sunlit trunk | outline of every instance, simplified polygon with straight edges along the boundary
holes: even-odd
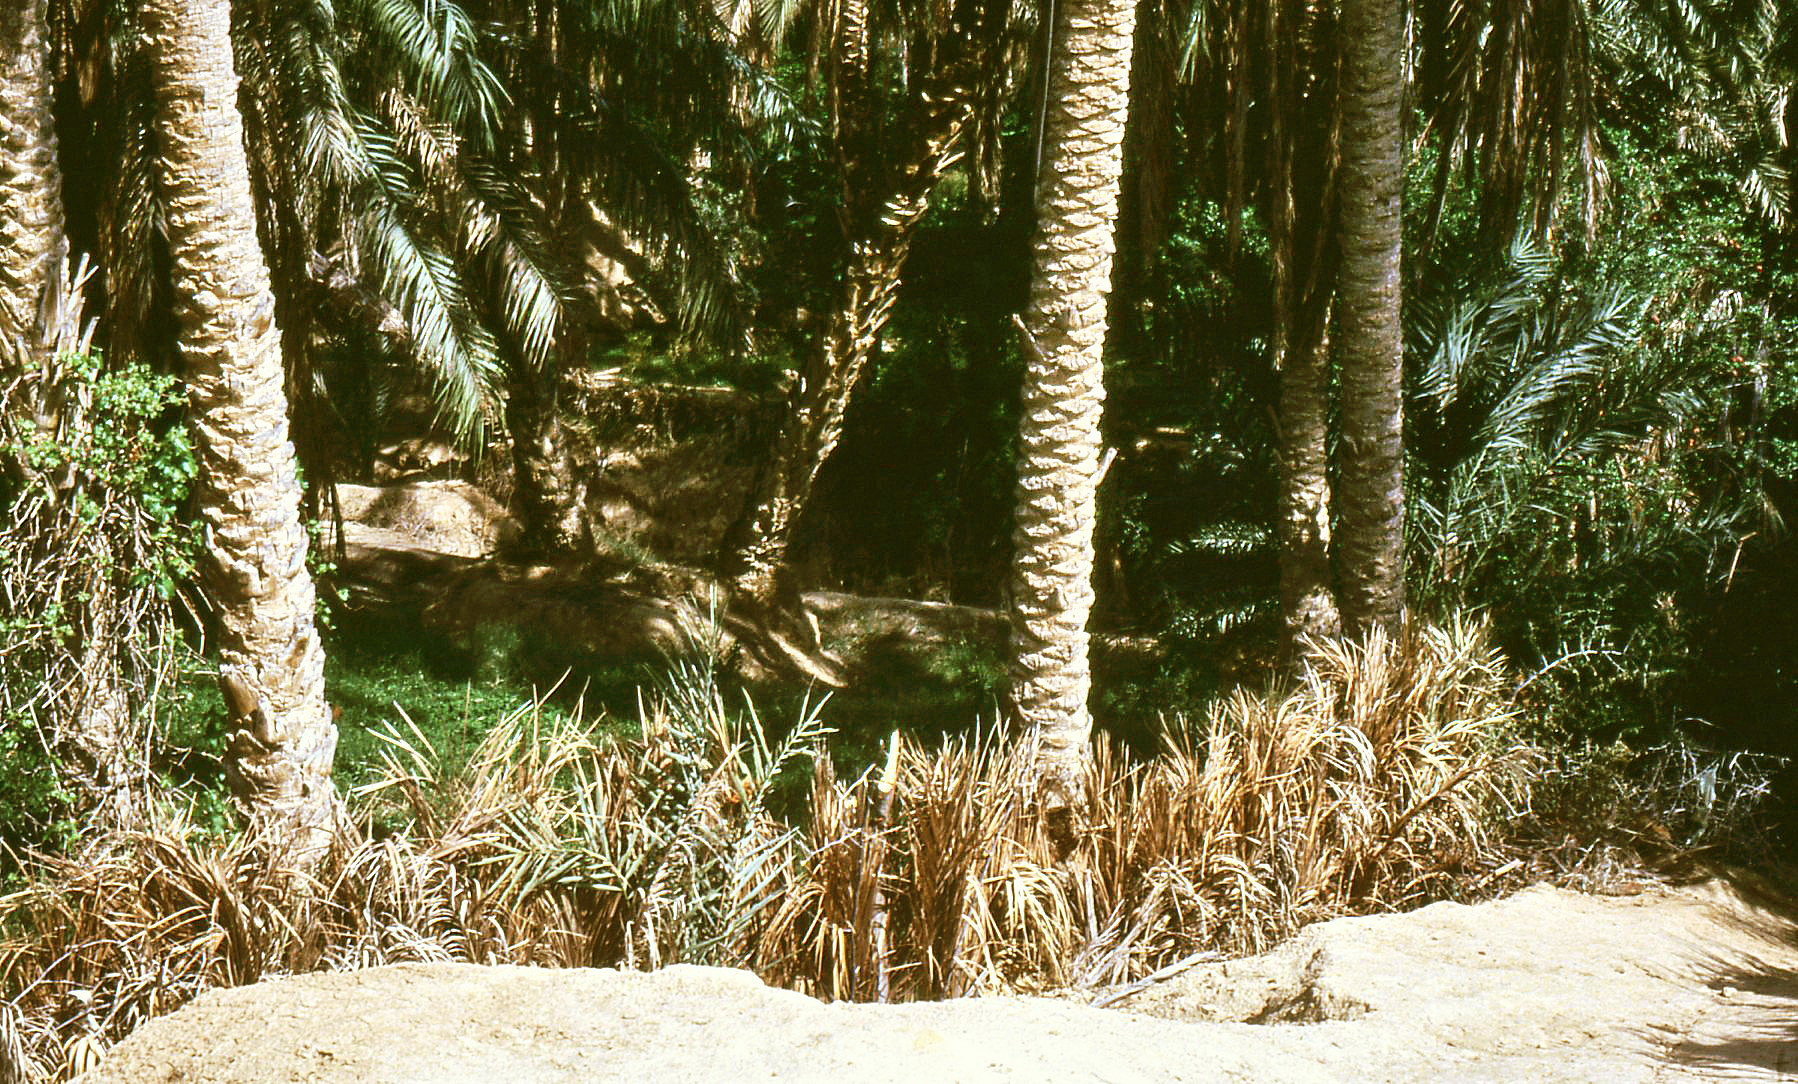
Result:
[[[1279,455],[1281,494],[1278,530],[1282,614],[1287,658],[1297,658],[1305,643],[1337,636],[1340,625],[1330,566],[1331,496],[1327,467],[1328,402],[1327,340],[1313,328],[1312,333],[1280,331],[1274,352],[1280,372]]]
[[[12,0],[0,6],[0,251],[6,255],[0,262],[0,341],[19,344],[36,338],[40,303],[64,257],[66,240],[51,97],[50,53],[45,20],[47,0]]]
[[[196,497],[208,552],[204,583],[215,612],[221,686],[229,712],[226,767],[236,793],[256,823],[294,846],[300,859],[313,855],[340,827],[341,809],[330,774],[337,735],[324,687],[324,655],[315,622],[315,590],[306,562],[308,539],[300,514],[301,493],[289,434],[281,345],[266,266],[257,239],[231,43],[229,0],[145,0],[142,10],[153,40],[160,139],[159,178],[165,199],[183,364],[201,471]]]
[[[1094,532],[1104,391],[1102,373],[1135,22],[1135,0],[1066,0],[1057,6],[1037,202],[1038,232],[1034,243],[1030,298],[1023,322],[1028,356],[1022,403],[1011,591],[1012,709],[1035,749],[1035,796],[1056,824],[1085,803],[1084,780],[1091,753],[1089,619],[1093,602]]]

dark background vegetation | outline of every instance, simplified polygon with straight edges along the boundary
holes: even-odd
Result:
[[[1478,170],[1450,172],[1440,215],[1431,207],[1439,148],[1422,105],[1412,117],[1406,287],[1411,568],[1415,617],[1481,616],[1513,667],[1530,727],[1564,742],[1798,753],[1798,552],[1785,526],[1798,498],[1798,251],[1776,167],[1792,155],[1705,67],[1727,42],[1697,48],[1686,72],[1672,59],[1602,70],[1596,129],[1610,177],[1594,229],[1586,230],[1575,189],[1500,216]],[[1108,366],[1107,442],[1120,453],[1101,497],[1098,630],[1155,637],[1166,649],[1155,663],[1100,672],[1094,707],[1101,727],[1149,749],[1167,715],[1196,712],[1225,690],[1271,679],[1278,630],[1271,273],[1265,224],[1229,193],[1211,91],[1187,82],[1159,88],[1148,112],[1169,132],[1155,155],[1133,134]],[[906,268],[903,292],[799,538],[798,561],[811,585],[996,608],[1004,603],[1020,354],[1008,320],[1023,304],[1032,218],[1035,70],[1002,123],[1000,185],[987,193],[961,168],[943,182]],[[620,156],[594,185],[644,237],[652,224],[723,251],[750,346],[683,317],[596,329],[587,363],[642,381],[723,383],[773,397],[828,311],[843,250],[833,214],[841,198],[821,100],[796,45],[757,77],[770,122],[743,133],[699,104],[723,60],[678,19],[639,40],[596,17],[592,48],[641,48],[643,99],[579,98],[583,130]],[[405,617],[337,608],[329,635],[333,696],[343,711],[346,782],[376,755],[366,732],[402,707],[435,738],[465,742],[503,705],[555,685],[561,710],[629,718],[645,662],[580,659],[528,635],[488,629],[458,640],[421,636]],[[369,461],[409,378],[389,347],[335,310],[314,329],[313,372],[295,378],[303,463],[315,484]],[[924,671],[873,675],[828,709],[850,748],[867,750],[894,721],[929,733],[962,728],[994,713],[1002,660],[967,646]],[[119,249],[128,239],[102,237],[112,182],[97,164],[136,118],[99,113],[70,71],[59,89],[72,232],[78,247]],[[166,708],[170,776],[217,782],[216,699],[190,676]],[[495,13],[478,45],[531,110],[575,92],[550,82],[525,88],[520,27]],[[641,288],[675,314],[686,275],[665,247],[640,257]],[[15,844],[30,843],[56,803],[15,781],[5,823]],[[145,301],[129,345],[166,367],[162,307]],[[158,284],[164,255],[152,229],[121,274]],[[373,54],[344,68],[356,94],[384,79]],[[495,315],[481,285],[494,269],[468,268],[471,314]],[[1793,48],[1784,22],[1758,63],[1777,73]],[[493,144],[497,174],[546,169]],[[684,204],[644,180],[685,174]],[[398,204],[421,233],[439,203]],[[1153,32],[1179,40],[1178,13],[1157,11]],[[1695,139],[1709,105],[1729,138]],[[1715,31],[1737,15],[1704,7],[1699,22]],[[471,471],[492,473],[500,453],[489,450]],[[762,689],[761,695],[800,700],[802,689]]]

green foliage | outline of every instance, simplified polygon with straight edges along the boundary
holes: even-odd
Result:
[[[1426,606],[1490,611],[1498,638],[1522,665],[1542,672],[1532,694],[1536,708],[1580,730],[1662,732],[1676,720],[1680,679],[1694,652],[1691,609],[1722,584],[1730,551],[1755,530],[1763,508],[1758,473],[1743,454],[1743,419],[1736,408],[1743,344],[1763,318],[1745,310],[1735,238],[1748,229],[1742,213],[1694,198],[1716,180],[1631,152],[1620,160],[1622,232],[1603,245],[1563,244],[1558,250],[1520,239],[1501,263],[1432,268],[1421,273],[1412,316],[1409,425],[1411,526],[1417,596]]]
[[[913,242],[898,302],[849,411],[842,442],[820,476],[817,496],[797,539],[801,559],[852,591],[943,599],[973,605],[995,605],[1007,562],[1018,383],[1022,364],[1009,316],[1022,305],[1029,221],[1017,216],[988,221],[957,174],[941,184]],[[792,201],[792,216],[768,231],[769,259],[753,280],[766,307],[776,313],[805,312],[799,325],[771,327],[762,344],[774,359],[795,366],[816,347],[831,306],[838,304],[841,232],[829,213],[829,170],[797,161],[774,168],[763,201],[782,196]]]
[[[192,572],[199,544],[179,516],[196,476],[197,465],[187,431],[170,416],[184,401],[178,380],[138,363],[108,369],[98,352],[64,356],[56,361],[68,388],[82,399],[81,421],[60,431],[42,432],[30,417],[16,418],[0,446],[0,455],[22,462],[33,482],[10,498],[14,502],[46,497],[71,502],[78,519],[96,530],[128,530],[134,537],[134,550],[127,562],[132,587],[150,587],[167,599]],[[132,523],[102,523],[112,509]]]
[[[138,364],[107,368],[97,354],[65,354],[46,363],[34,383],[20,381],[0,409],[0,463],[10,467],[0,485],[0,631],[0,754],[6,782],[0,786],[0,842],[8,848],[58,849],[76,841],[93,800],[94,751],[83,746],[86,711],[101,698],[113,698],[109,725],[128,763],[155,715],[152,691],[176,651],[172,622],[175,596],[191,574],[199,547],[179,515],[197,468],[186,434],[171,414],[181,398],[175,381]],[[116,682],[118,687],[94,688],[98,681]]]
[[[10,854],[0,865],[0,880],[10,879],[14,872],[11,855],[27,849],[58,853],[72,846],[80,837],[78,796],[68,787],[63,763],[29,719],[20,713],[9,712],[0,718],[0,824],[5,825],[0,840]],[[0,629],[0,644],[8,638]]]
[[[220,724],[228,715],[217,681],[216,672],[206,661],[191,651],[180,651],[173,677],[159,688],[154,708],[158,725],[151,751],[151,765],[167,799],[185,810],[185,816],[195,829],[218,841],[224,839],[241,824],[233,805],[223,770],[225,735]]]
[[[1268,236],[1251,213],[1232,222],[1222,203],[1203,197],[1196,186],[1175,207],[1169,234],[1150,272],[1140,313],[1124,314],[1124,332],[1109,370],[1108,441],[1120,450],[1101,500],[1101,542],[1115,558],[1113,575],[1101,579],[1101,609],[1117,624],[1158,629],[1171,639],[1174,659],[1142,690],[1119,690],[1118,705],[1147,696],[1146,688],[1181,697],[1218,686],[1221,664],[1250,644],[1268,644],[1277,618],[1277,555],[1272,532],[1278,489],[1271,409],[1278,392],[1267,352],[1272,330]],[[1186,708],[1193,700],[1163,702],[1162,710]]]
[[[643,674],[634,666],[572,674],[548,653],[548,645],[511,627],[487,626],[460,640],[430,635],[402,624],[365,617],[343,619],[327,641],[327,691],[339,713],[338,773],[346,786],[361,785],[378,766],[384,745],[373,735],[410,719],[451,767],[462,763],[496,721],[523,705],[538,702],[538,716],[552,723],[579,714],[592,719],[609,710],[630,709]]]

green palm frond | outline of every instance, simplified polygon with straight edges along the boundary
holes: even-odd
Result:
[[[1167,631],[1173,635],[1188,640],[1203,640],[1226,636],[1255,624],[1277,619],[1280,604],[1274,593],[1258,585],[1238,583],[1215,586],[1206,592],[1201,603],[1186,606],[1176,609],[1167,622]]]
[[[1544,439],[1555,440],[1574,430],[1590,431],[1606,422],[1593,420],[1581,425],[1581,419],[1593,419],[1593,396],[1605,390],[1636,331],[1645,301],[1613,288],[1573,312],[1540,311],[1513,347],[1508,367],[1515,367],[1515,374],[1487,415],[1478,438],[1502,453],[1540,445]]]
[[[1619,5],[1619,30],[1612,42],[1617,70],[1635,73],[1641,86],[1635,95],[1646,109],[1666,112],[1675,119],[1681,147],[1727,167],[1734,175],[1745,206],[1780,228],[1791,219],[1794,194],[1784,161],[1789,148],[1785,115],[1793,85],[1798,84],[1798,49],[1791,44],[1798,33],[1798,12],[1779,0],[1666,0],[1660,3]]]
[[[1514,242],[1504,267],[1489,286],[1464,286],[1416,305],[1411,346],[1410,392],[1426,426],[1439,423],[1460,436],[1458,445],[1501,456],[1535,452],[1549,454],[1612,443],[1598,434],[1611,432],[1618,441],[1641,435],[1647,404],[1662,402],[1658,394],[1683,374],[1646,367],[1630,348],[1638,339],[1646,300],[1618,289],[1603,290],[1591,298],[1575,299],[1564,288],[1554,258],[1526,235]]]
[[[1266,525],[1238,521],[1224,521],[1207,525],[1200,531],[1168,544],[1169,556],[1203,555],[1229,557],[1238,557],[1267,552],[1273,544],[1273,534]]]
[[[362,25],[371,19],[401,17],[390,5],[334,5],[328,0],[280,5],[266,1],[239,6],[234,29],[248,115],[255,118],[252,159],[263,209],[277,203],[275,218],[287,227],[265,231],[280,290],[295,291],[316,253],[348,249],[367,287],[404,318],[410,352],[431,380],[445,418],[465,437],[477,436],[492,408],[498,363],[492,337],[475,318],[461,270],[424,205],[423,194],[453,159],[462,137],[450,118],[404,113],[416,126],[398,126],[381,108],[409,95],[407,83],[424,84],[434,103],[476,131],[497,112],[488,106],[468,107],[472,90],[426,81],[422,72],[430,65],[461,67],[467,17],[433,3],[417,9],[439,20],[434,36],[414,42],[431,54],[408,66],[395,61],[382,70],[387,81],[371,85],[365,58],[383,48]],[[283,319],[305,321],[317,318],[306,306],[288,305]],[[386,45],[406,39],[390,32]]]
[[[505,328],[529,364],[540,369],[546,365],[555,346],[562,310],[563,288],[558,285],[551,258],[543,251],[542,232],[529,201],[498,168],[477,159],[463,160],[453,193],[462,249],[481,266],[492,283]]]
[[[117,166],[102,209],[102,257],[107,271],[110,302],[105,315],[113,348],[128,357],[148,354],[147,331],[166,291],[158,257],[163,248],[163,202],[156,181],[156,165],[159,148],[147,55],[139,49],[128,54],[116,75],[120,85],[121,107],[108,118],[104,139],[118,148]]]
[[[1729,376],[1708,362],[1703,338],[1730,316],[1728,306],[1706,301],[1704,311],[1663,319],[1650,337],[1642,299],[1614,289],[1584,292],[1525,240],[1495,274],[1450,286],[1413,310],[1411,405],[1407,420],[1412,453],[1408,492],[1412,542],[1429,573],[1419,579],[1451,606],[1505,604],[1505,623],[1521,649],[1553,658],[1570,635],[1590,638],[1606,650],[1622,650],[1661,584],[1679,568],[1697,567],[1741,535],[1760,509],[1753,484],[1732,484],[1730,470],[1717,457],[1714,424]]]
[[[341,7],[342,18],[358,30],[358,63],[388,80],[398,73],[407,89],[446,125],[463,126],[487,148],[505,122],[502,115],[509,98],[499,80],[480,57],[475,23],[461,6],[448,0],[346,0]]]

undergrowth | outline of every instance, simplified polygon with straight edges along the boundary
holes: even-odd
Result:
[[[38,858],[31,885],[0,900],[0,967],[6,998],[0,1017],[0,1080],[55,1080],[146,1020],[207,990],[284,974],[411,961],[646,967],[682,962],[748,967],[772,982],[830,999],[919,999],[1061,986],[1101,992],[1202,952],[1254,952],[1313,920],[1466,895],[1506,861],[1495,831],[1525,800],[1501,669],[1474,629],[1423,630],[1400,643],[1324,647],[1296,689],[1226,700],[1203,722],[1175,721],[1160,755],[1142,760],[1101,741],[1091,774],[1092,812],[1072,856],[1058,864],[1036,816],[1019,802],[1020,744],[990,732],[925,745],[894,735],[886,768],[838,779],[816,710],[807,710],[772,744],[751,706],[731,704],[711,663],[681,662],[641,700],[638,733],[622,737],[529,704],[504,716],[468,758],[449,763],[404,721],[383,733],[383,769],[353,794],[362,832],[339,845],[301,892],[280,858],[240,836],[220,840],[165,804],[148,829],[109,839],[80,858]]]

